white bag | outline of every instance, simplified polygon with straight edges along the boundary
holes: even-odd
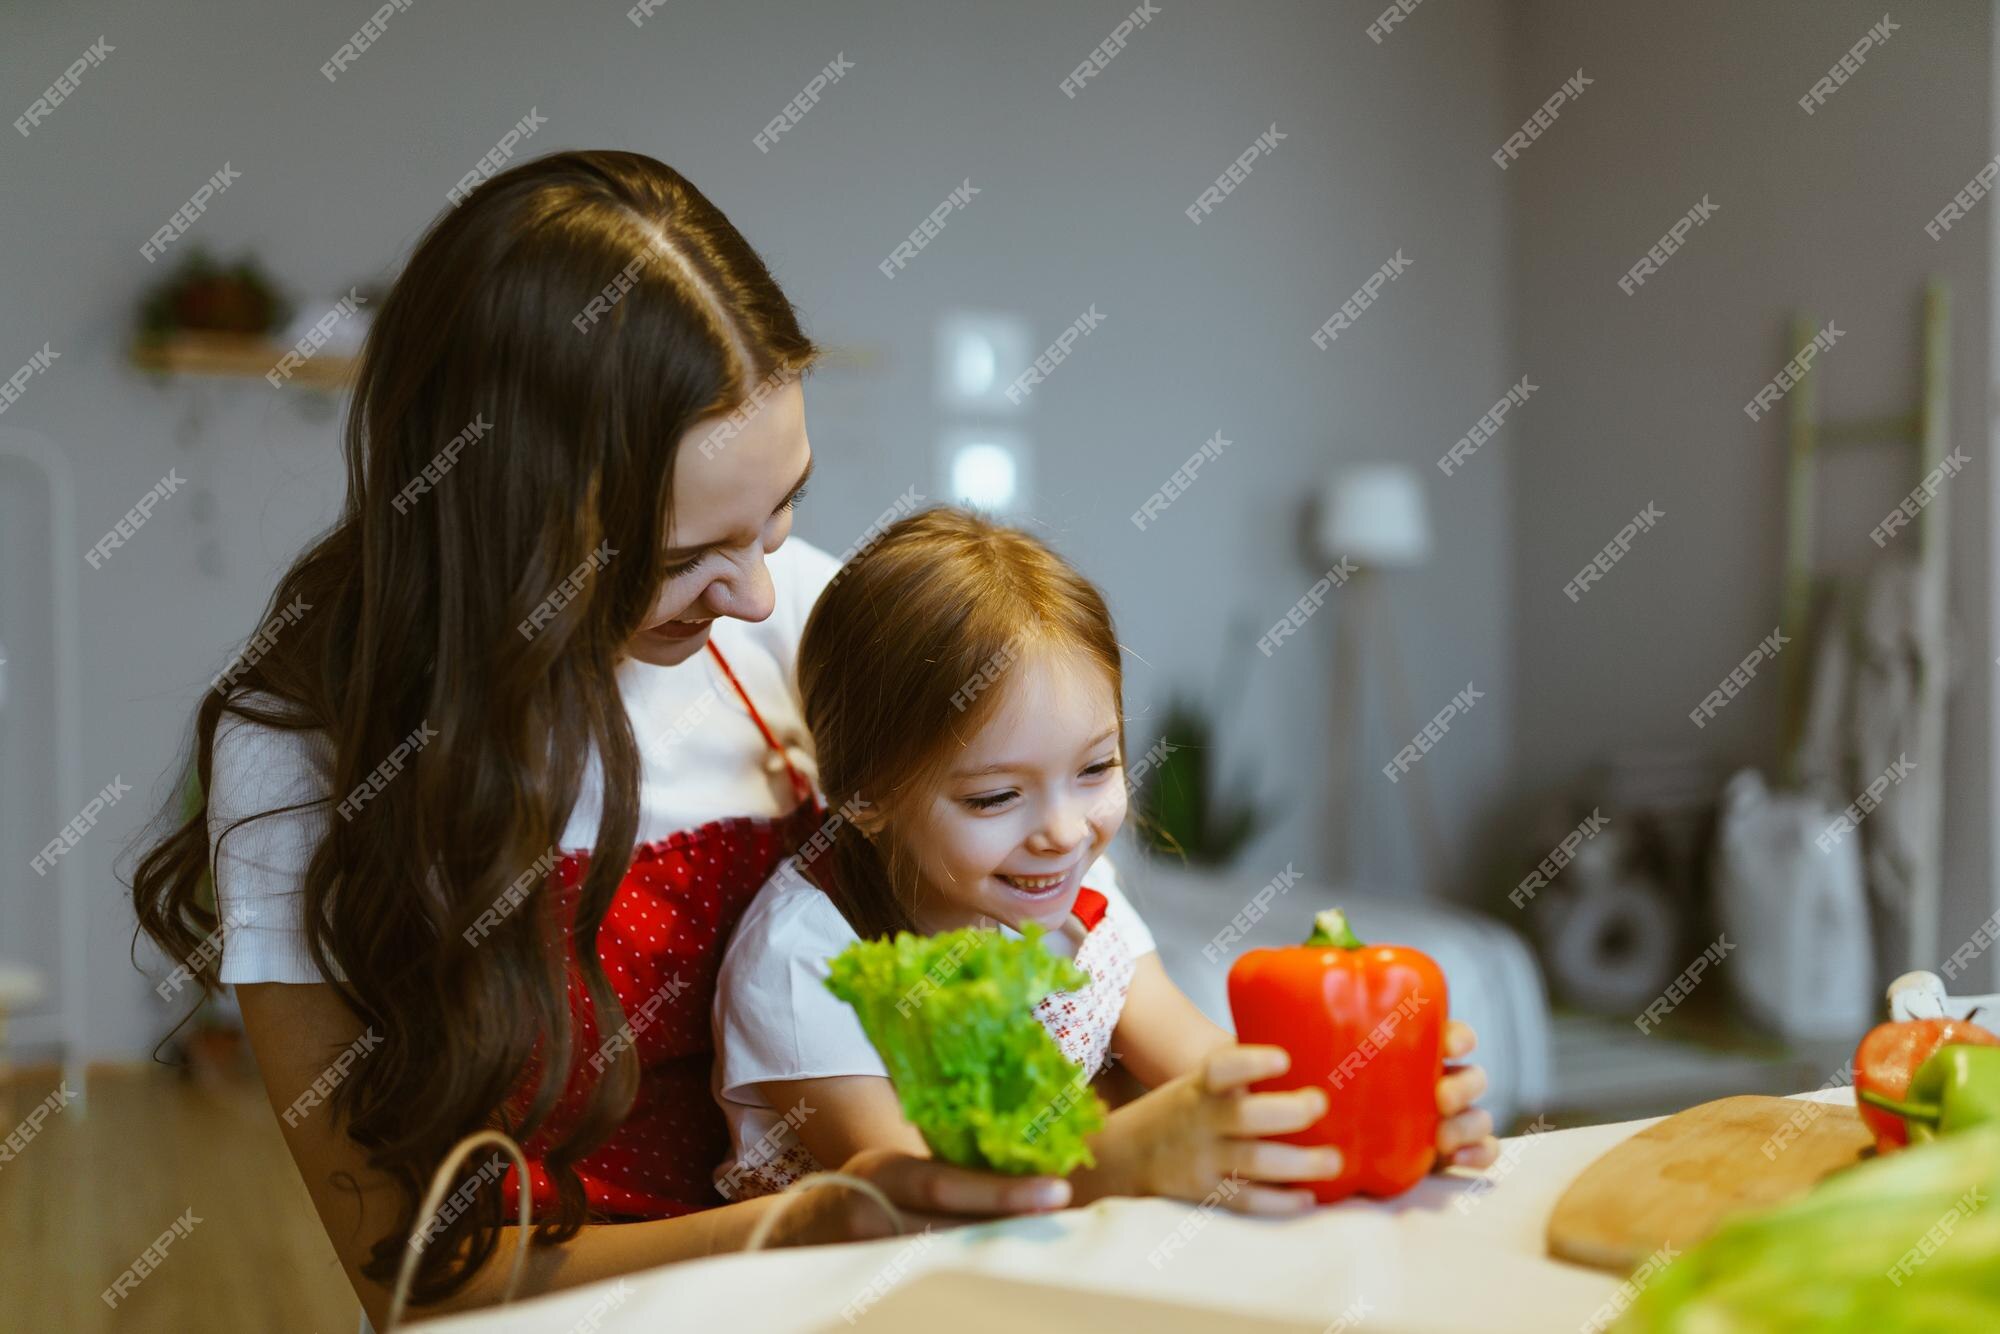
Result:
[[[1809,796],[1770,792],[1756,770],[1736,773],[1724,790],[1713,863],[1713,881],[1718,923],[1732,948],[1721,968],[1749,1016],[1789,1039],[1850,1039],[1867,1030],[1875,1019],[1874,963],[1859,834],[1851,832],[1822,848],[1819,843],[1837,815]]]

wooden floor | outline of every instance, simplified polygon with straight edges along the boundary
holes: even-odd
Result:
[[[85,1098],[43,1120],[41,1131],[0,1164],[0,1329],[95,1334],[100,1331],[226,1334],[354,1334],[360,1312],[285,1147],[260,1084],[248,1079],[205,1089],[157,1067],[93,1069]],[[0,1089],[0,1141],[59,1087],[55,1070],[19,1069]],[[198,1221],[166,1248],[164,1261],[113,1309],[99,1295],[189,1209]]]

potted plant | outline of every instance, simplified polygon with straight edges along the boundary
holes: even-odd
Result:
[[[1194,864],[1215,867],[1227,865],[1268,821],[1253,798],[1234,798],[1227,793],[1248,791],[1248,780],[1237,780],[1223,787],[1216,758],[1215,727],[1205,708],[1191,697],[1176,694],[1166,703],[1160,731],[1162,757],[1142,774],[1135,793],[1136,826],[1143,846]]]
[[[221,265],[202,247],[196,244],[180,265],[145,294],[140,305],[138,335],[142,345],[163,343],[182,333],[227,335],[242,338],[260,338],[281,329],[290,315],[290,307],[254,257],[247,255],[231,265]]]

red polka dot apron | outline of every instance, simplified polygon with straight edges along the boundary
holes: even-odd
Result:
[[[737,818],[714,821],[638,847],[598,933],[598,956],[626,1017],[621,1029],[601,1034],[567,932],[590,858],[589,850],[567,852],[550,879],[569,952],[571,1009],[576,1028],[576,1054],[564,1092],[547,1124],[525,1143],[535,1216],[553,1215],[557,1193],[541,1159],[577,1119],[595,1082],[629,1045],[642,1068],[638,1092],[629,1114],[608,1140],[576,1164],[591,1209],[602,1215],[631,1218],[670,1217],[721,1204],[711,1174],[731,1151],[727,1124],[710,1091],[713,1044],[711,1013],[719,968],[730,936],[757,892],[781,859],[810,837],[824,816],[808,779],[794,766],[711,638],[707,646],[769,747],[773,770],[781,761],[797,804],[777,819]],[[538,1057],[507,1106],[512,1117],[523,1115],[540,1072]],[[517,1170],[510,1167],[503,1182],[503,1216],[517,1209]]]

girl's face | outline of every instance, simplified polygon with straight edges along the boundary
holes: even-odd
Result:
[[[1121,827],[1128,804],[1118,750],[1118,704],[1104,671],[1077,656],[1034,651],[1008,667],[993,688],[1005,691],[992,717],[965,748],[936,793],[890,823],[888,833],[921,868],[922,887],[913,917],[925,932],[998,922],[1017,929],[1030,920],[1057,929],[1070,913],[1085,873]]]
[[[672,503],[674,546],[668,550],[669,573],[642,628],[626,645],[632,658],[659,666],[677,665],[701,651],[714,618],[724,616],[755,623],[770,616],[776,600],[764,557],[780,547],[791,531],[793,503],[803,494],[813,460],[805,429],[802,385],[794,379],[770,393],[745,417],[722,416],[697,423],[682,437],[676,459]]]

